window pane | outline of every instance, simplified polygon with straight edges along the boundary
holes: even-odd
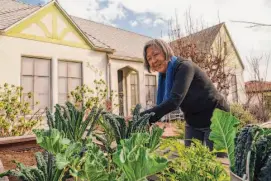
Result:
[[[149,76],[147,75],[145,75],[145,85],[149,85]]]
[[[36,107],[36,110],[43,109],[47,108],[45,107],[50,107],[49,93],[48,95],[48,93],[38,93],[36,94],[37,96],[35,99],[39,101],[39,103]]]
[[[23,88],[23,93],[34,92],[33,89],[33,77],[31,76],[23,76],[22,79],[21,85]]]
[[[150,76],[149,79],[150,77],[149,81],[149,85],[156,85],[156,77],[154,76]]]
[[[35,62],[35,75],[40,76],[50,76],[50,60],[48,60],[36,59]]]
[[[35,110],[41,109],[45,109],[46,107],[50,107],[50,78],[48,77],[36,77],[35,80],[35,96],[37,97],[34,97],[36,103],[37,100],[40,103],[36,106]]]
[[[65,93],[60,93],[58,96],[58,102],[60,105],[64,105],[67,100],[68,100],[67,96],[69,96]]]
[[[71,91],[76,90],[74,89],[78,86],[81,86],[81,79],[69,78],[68,83],[69,83],[68,87],[70,88],[67,90]]]
[[[35,91],[38,93],[45,93],[49,94],[50,90],[50,78],[48,77],[38,77],[34,80],[36,81],[35,84]]]
[[[67,84],[67,78],[59,78],[58,85],[58,89],[59,93],[66,93],[64,94],[68,93]]]
[[[147,104],[151,104],[149,103],[153,104],[151,105],[155,104],[156,100],[156,76],[154,75],[146,75],[146,80],[147,80],[145,88],[145,91]]]
[[[67,62],[61,61],[59,61],[58,64],[58,72],[59,76],[63,77],[67,77]]]
[[[81,63],[69,62],[68,65],[68,77],[81,78]]]
[[[24,57],[22,57],[22,75],[33,75],[33,59]]]

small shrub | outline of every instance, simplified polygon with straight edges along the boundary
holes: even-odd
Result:
[[[15,85],[10,85],[6,83],[3,87],[0,87],[0,137],[13,136],[18,136],[30,133],[32,129],[38,125],[42,120],[42,115],[39,110],[34,115],[29,101],[33,96],[29,91],[27,99],[22,94],[23,88]]]
[[[116,104],[112,105],[114,98],[117,97],[117,93],[113,91],[109,92],[109,91],[104,80],[100,79],[101,80],[94,80],[95,88],[96,89],[92,89],[88,86],[87,85],[77,86],[75,90],[71,91],[68,97],[72,103],[73,102],[76,106],[77,107],[81,107],[83,104],[87,109],[91,109],[93,107],[101,107],[106,110],[109,111],[113,111],[111,110],[119,105]],[[109,95],[109,98],[106,97]]]
[[[159,149],[163,150],[167,149],[167,153],[164,154],[170,161],[168,168],[159,175],[160,179],[163,181],[169,180],[174,181],[206,181],[204,180],[213,181],[222,181],[229,180],[229,177],[227,173],[226,169],[217,159],[215,153],[210,152],[208,148],[203,145],[197,140],[194,139],[190,147],[186,147],[182,144],[176,139],[167,139],[163,140]]]
[[[235,103],[231,105],[231,111],[232,115],[236,117],[239,121],[240,119],[240,123],[238,128],[240,128],[244,127],[244,126],[249,124],[253,124],[257,123],[257,119],[247,110],[241,105],[236,103]]]
[[[178,120],[173,123],[176,124],[177,128],[178,138],[181,139],[185,139],[185,121],[183,120],[179,121],[181,120]]]

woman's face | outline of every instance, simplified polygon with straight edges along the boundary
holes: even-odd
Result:
[[[147,48],[146,53],[146,57],[152,71],[156,71],[161,73],[165,73],[167,69],[168,64],[168,60],[165,59],[165,55],[163,53],[160,48],[153,46],[151,46]]]

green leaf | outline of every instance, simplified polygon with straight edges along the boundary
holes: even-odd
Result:
[[[56,155],[56,165],[59,170],[63,169],[71,162],[67,160],[65,156],[66,155],[63,155],[59,153]]]
[[[227,150],[228,155],[230,162],[231,169],[232,168],[234,168],[234,140],[236,136],[237,127],[239,123],[240,123],[238,119],[237,119],[228,112],[223,111],[218,109],[215,109],[211,121],[212,121],[211,128],[211,132],[209,138],[211,140],[214,142],[214,148],[219,151],[220,150]]]
[[[33,130],[33,131],[36,135],[37,144],[38,144],[43,148],[45,149],[51,153],[56,154],[64,151],[68,146],[71,140],[64,138],[64,135],[60,133],[57,129],[51,129],[49,130]]]
[[[158,156],[154,154],[150,153],[150,149],[145,145],[149,145],[150,135],[147,133],[134,133],[131,138],[124,140],[121,141],[121,145],[118,146],[118,150],[113,155],[113,160],[116,165],[124,172],[129,181],[138,181],[144,179],[146,179],[146,177],[159,172],[166,168],[167,166],[167,159]]]

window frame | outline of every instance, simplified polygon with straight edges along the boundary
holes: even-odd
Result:
[[[82,86],[84,82],[83,65],[83,61],[70,60],[64,59],[58,59],[57,62],[57,79],[58,83],[57,92],[57,103],[61,103],[59,101],[59,78],[66,78],[67,80],[67,97],[72,90],[69,90],[69,79],[72,78],[76,78],[74,77],[70,77],[67,75],[67,77],[63,77],[63,76],[60,77],[59,65],[61,65],[58,63],[63,62],[67,63],[67,74],[68,74],[69,70],[68,72],[68,64],[71,63],[79,63],[80,65],[81,74],[80,72],[81,79],[80,77],[81,82],[80,86]],[[67,100],[69,100],[68,97]],[[78,77],[77,79],[79,79]]]
[[[50,86],[48,94],[49,107],[46,107],[50,110],[52,110],[53,106],[53,73],[52,68],[53,64],[52,62],[52,58],[48,57],[37,56],[31,55],[21,55],[21,59],[20,64],[21,62],[20,73],[20,86],[23,87],[22,85],[23,79],[24,76],[26,77],[30,77],[31,76],[33,79],[33,92],[30,93],[33,93],[33,101],[31,106],[31,110],[33,111],[37,111],[39,110],[35,110],[35,103],[40,100],[35,100],[36,93],[35,92],[35,85],[36,77],[48,77],[49,79],[49,86]],[[32,71],[33,69],[33,75],[28,75],[23,75],[23,59],[26,58],[42,60],[46,60],[49,61],[49,69],[50,71],[49,76],[36,76],[35,73],[35,63],[36,62],[33,62],[38,60],[33,60]],[[23,101],[22,99],[24,99],[23,95],[23,91],[21,100],[19,101]],[[44,109],[46,109],[45,107]]]
[[[145,74],[145,85],[144,83],[145,89],[145,98],[150,97],[151,97],[150,94],[149,88],[152,87],[154,87],[154,96],[153,105],[155,105],[156,101],[157,91],[156,93],[157,87],[157,76],[152,74]],[[155,85],[150,85],[149,81],[149,77],[154,77],[155,83]],[[148,101],[146,98],[146,103],[147,105],[147,101]]]

